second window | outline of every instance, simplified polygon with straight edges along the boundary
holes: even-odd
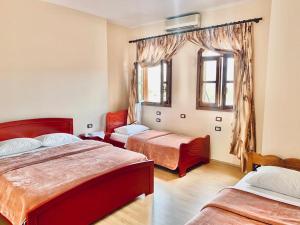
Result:
[[[197,84],[197,92],[196,107],[197,109],[216,110],[233,110],[234,94],[234,59],[233,54],[229,53],[223,54],[216,52],[201,49],[198,53]]]

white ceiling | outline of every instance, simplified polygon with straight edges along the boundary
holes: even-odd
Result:
[[[45,0],[51,3],[64,6],[91,14],[103,17],[114,23],[129,27],[135,27],[153,22],[160,21],[167,17],[174,16],[185,13],[208,10],[208,9],[221,7],[229,4],[233,4],[244,0]]]

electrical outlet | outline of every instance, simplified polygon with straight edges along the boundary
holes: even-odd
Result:
[[[221,131],[221,127],[219,126],[215,126],[215,131]]]
[[[93,126],[93,124],[87,124],[87,128],[92,128]]]
[[[216,119],[216,121],[221,122],[222,121],[222,117],[216,117],[215,121]]]
[[[180,114],[180,118],[186,118],[186,114]]]
[[[156,115],[160,116],[161,115],[161,111],[156,111]]]
[[[160,118],[156,118],[156,122],[161,122],[161,119]]]

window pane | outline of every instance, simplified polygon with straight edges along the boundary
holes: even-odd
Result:
[[[211,60],[207,61],[204,61],[203,64],[203,81],[216,81],[217,67],[217,61],[215,60]]]
[[[159,65],[156,66],[148,68],[148,96],[147,101],[150,102],[155,102],[160,103],[161,101],[161,66]]]
[[[208,50],[206,50],[202,52],[202,56],[219,56],[221,55],[217,52]]]
[[[165,81],[163,84],[163,102],[167,102],[167,84]]]
[[[165,62],[163,62],[163,72],[162,70],[163,74],[163,102],[166,103],[167,101],[167,90],[168,86],[167,81],[168,83],[167,78],[168,80],[167,76],[167,72],[168,64]]]
[[[163,65],[163,82],[167,82],[167,63],[164,62],[162,65]]]
[[[226,86],[226,94],[225,105],[227,106],[231,106],[233,105],[234,95],[234,87],[233,83],[227,83]]]
[[[217,102],[215,102],[216,84],[214,83],[203,83],[202,86],[202,102],[205,103],[213,104]]]
[[[234,79],[234,58],[227,58],[227,81],[233,81]]]

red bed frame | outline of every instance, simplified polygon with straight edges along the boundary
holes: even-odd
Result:
[[[198,137],[193,140],[189,143],[185,144],[183,142],[180,146],[180,152],[178,166],[178,173],[180,177],[186,176],[186,171],[190,168],[199,164],[209,163],[210,157],[210,136],[206,135],[205,137]],[[116,112],[111,112],[107,113],[106,118],[106,130],[105,141],[119,147],[125,148],[123,143],[116,141],[110,139],[111,133],[113,133],[115,128],[123,126],[127,124],[127,110],[123,110]]]
[[[137,197],[143,194],[147,195],[153,193],[154,181],[154,165],[152,161],[145,161],[128,165],[92,179],[70,190],[32,210],[27,216],[27,221],[26,225],[64,225],[68,224],[81,225],[85,225],[90,224],[102,218],[120,207],[125,205],[133,200]],[[0,123],[0,141],[21,137],[34,137],[45,134],[60,132],[73,134],[73,119],[65,118],[47,118],[45,119],[37,119],[17,121],[4,123]],[[11,224],[5,217],[0,214],[0,217],[8,223]]]
[[[126,110],[121,110],[123,111],[113,112],[108,112],[106,115],[106,125],[105,136],[104,141],[112,144],[115,146],[126,149],[125,148],[125,144],[121,142],[120,142],[110,139],[111,134],[114,132],[114,129],[122,126],[127,125],[127,119],[128,111]]]

